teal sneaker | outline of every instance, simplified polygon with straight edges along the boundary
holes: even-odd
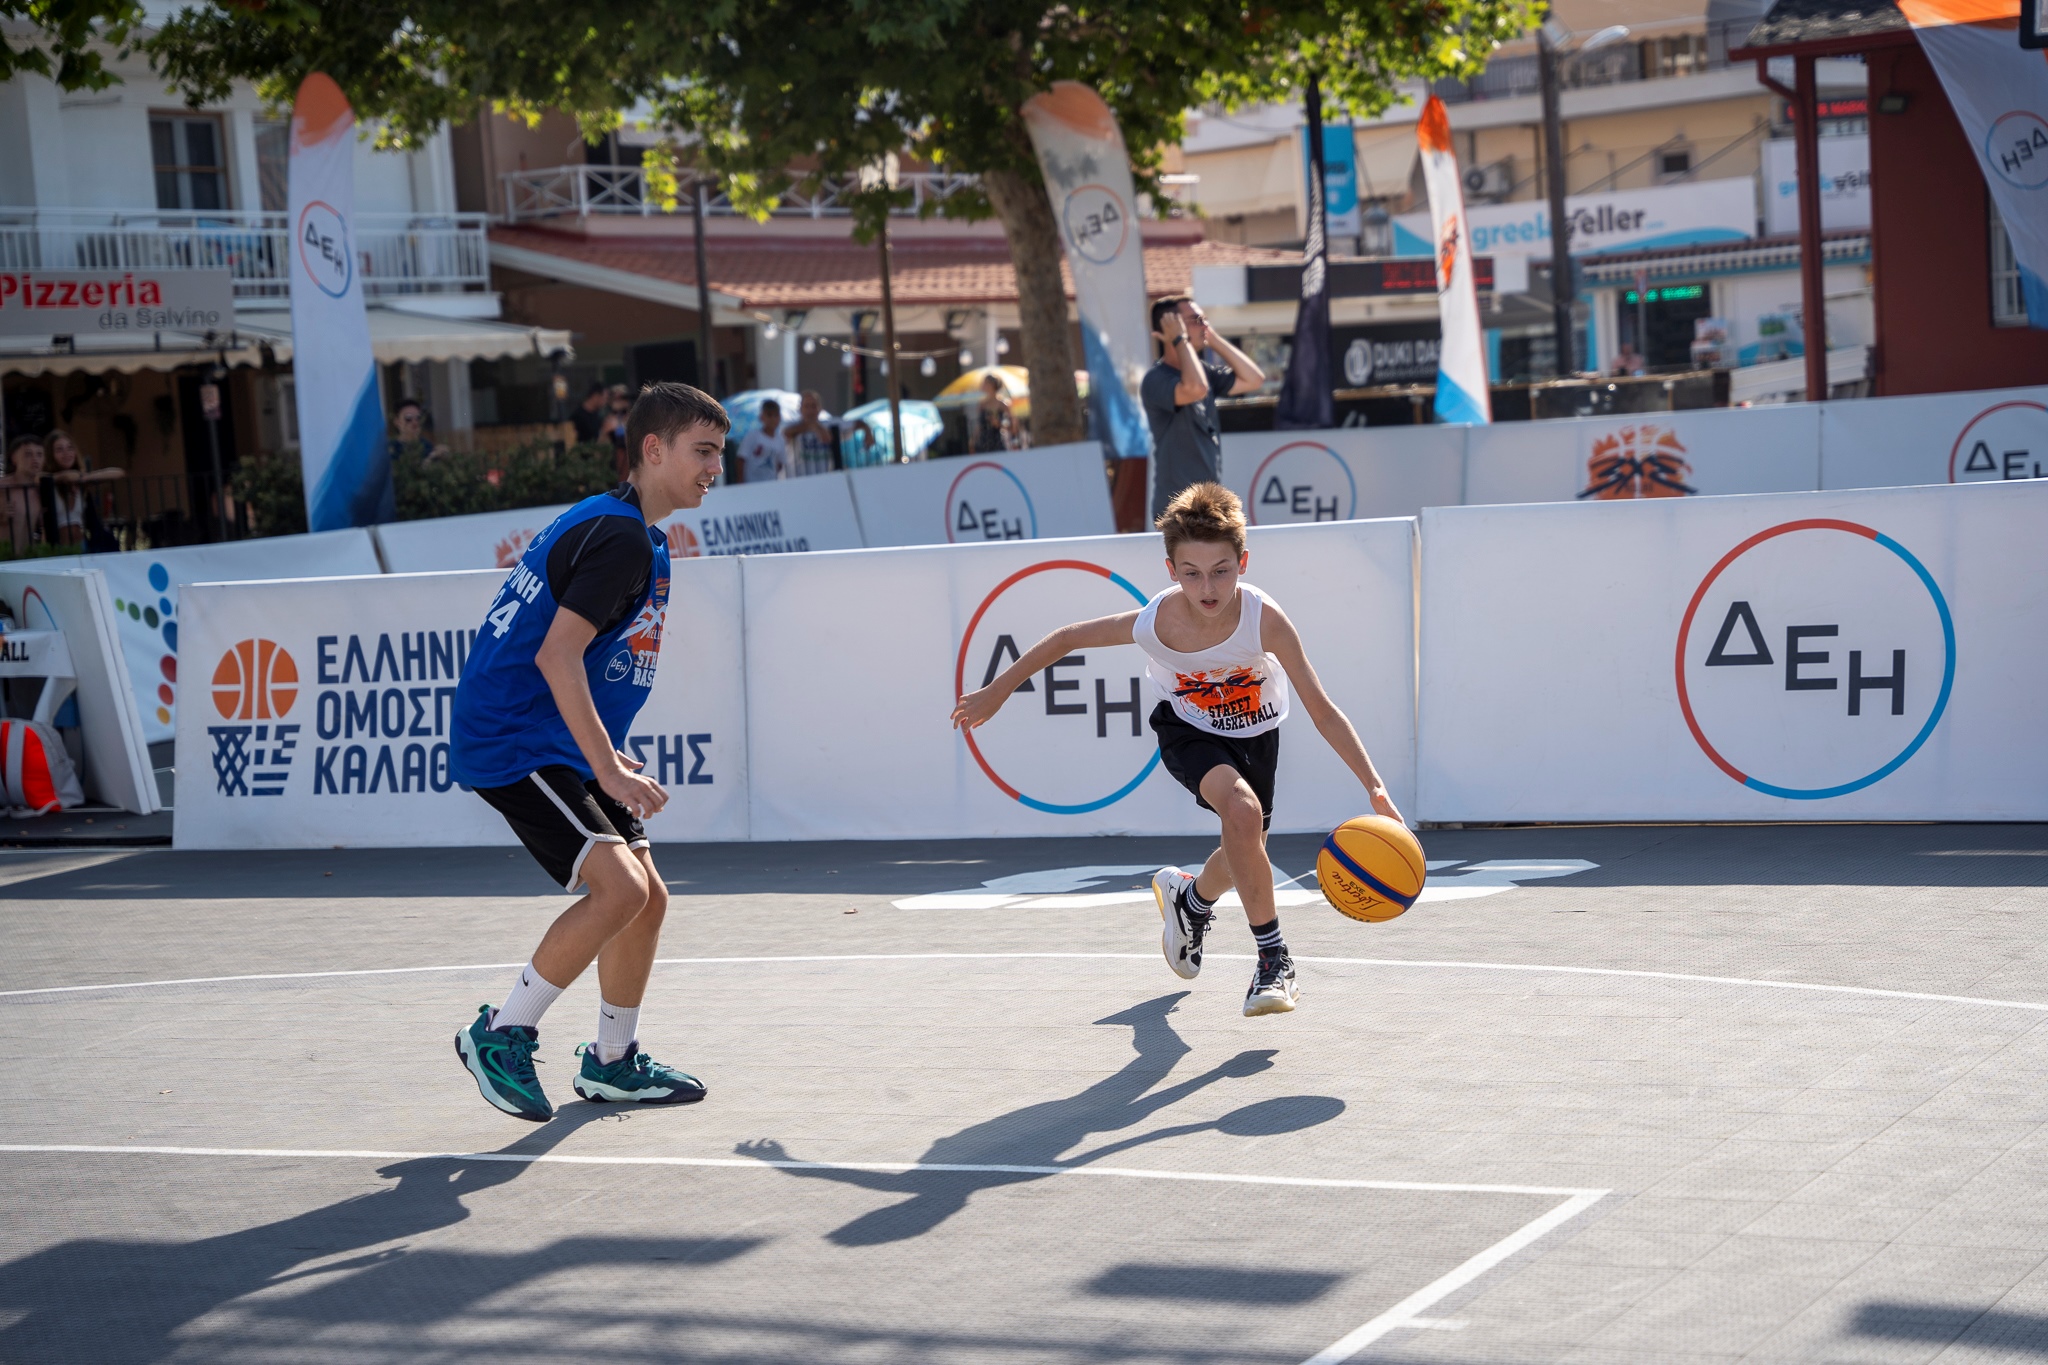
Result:
[[[460,1059],[475,1079],[484,1099],[504,1112],[536,1123],[552,1118],[555,1111],[543,1092],[535,1072],[533,1055],[538,1041],[537,1029],[518,1025],[499,1031],[488,1027],[493,1007],[484,1004],[473,1024],[455,1034],[455,1047]]]
[[[704,1099],[707,1089],[697,1078],[655,1062],[640,1050],[636,1040],[619,1060],[608,1064],[601,1061],[595,1043],[579,1045],[575,1052],[583,1058],[580,1070],[572,1085],[577,1094],[586,1101],[652,1104],[689,1104]]]

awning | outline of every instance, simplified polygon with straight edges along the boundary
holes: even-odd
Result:
[[[70,348],[56,349],[44,338],[9,338],[0,344],[0,373],[25,375],[154,371],[166,372],[223,358],[228,366],[262,367],[266,347],[279,363],[289,363],[292,353],[290,316],[286,310],[237,311],[234,333],[222,336],[167,332],[153,335],[148,345],[138,345],[139,338],[78,337]],[[528,355],[545,357],[557,350],[573,356],[569,331],[474,319],[437,317],[372,306],[366,310],[374,359],[379,363],[488,359]]]
[[[545,357],[557,350],[573,355],[568,331],[476,319],[446,318],[372,307],[367,312],[373,355],[378,363],[492,359],[530,355]],[[237,315],[238,334],[269,346],[280,362],[289,362],[292,352],[290,314],[280,311]]]
[[[1354,137],[1361,199],[1395,197],[1405,195],[1418,153],[1417,133],[1412,125],[1405,125],[1377,136],[1362,128]]]

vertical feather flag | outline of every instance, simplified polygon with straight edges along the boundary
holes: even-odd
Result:
[[[1074,81],[1061,81],[1025,103],[1022,113],[1044,177],[1074,283],[1097,437],[1121,458],[1143,458],[1151,454],[1151,431],[1138,401],[1138,384],[1153,358],[1141,242],[1128,154],[1116,117],[1094,88]]]
[[[1943,86],[1975,155],[2009,237],[2018,266],[2029,325],[2048,329],[2048,52],[2018,45],[2019,0],[1901,0],[1900,5]]]
[[[1330,311],[1327,246],[1326,169],[1322,140],[1323,128],[1319,82],[1312,74],[1306,90],[1305,135],[1308,151],[1308,209],[1301,289],[1291,354],[1278,401],[1274,424],[1276,429],[1314,429],[1334,427],[1335,420],[1329,325]]]
[[[353,218],[354,114],[344,94],[329,76],[315,71],[298,88],[291,125],[289,170],[290,280],[294,381],[309,530],[319,531],[384,522],[393,518],[393,493],[381,403],[369,335]]]
[[[1428,194],[1435,241],[1441,335],[1434,411],[1437,422],[1485,424],[1491,423],[1487,370],[1461,185],[1445,105],[1432,94],[1417,124],[1424,179]]]

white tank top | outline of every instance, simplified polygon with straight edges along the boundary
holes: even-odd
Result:
[[[1152,598],[1139,614],[1133,628],[1134,639],[1148,657],[1147,674],[1157,695],[1171,704],[1180,720],[1216,735],[1243,737],[1259,734],[1278,726],[1289,713],[1290,692],[1287,676],[1278,659],[1263,649],[1261,631],[1262,608],[1268,599],[1258,588],[1240,581],[1240,620],[1234,632],[1220,644],[1194,653],[1182,653],[1163,645],[1156,632],[1156,616],[1161,603],[1183,591],[1176,585]]]

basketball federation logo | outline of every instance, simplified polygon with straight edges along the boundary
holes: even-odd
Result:
[[[1653,423],[1635,423],[1593,439],[1587,463],[1588,485],[1576,496],[1581,499],[1610,500],[1691,496],[1698,490],[1685,481],[1693,474],[1686,448],[1673,429]]]
[[[212,761],[218,794],[225,796],[282,796],[301,724],[277,723],[294,707],[301,685],[293,656],[273,641],[253,637],[235,644],[222,655],[214,671],[211,686],[214,704],[224,721],[259,722],[209,726],[207,732],[213,743]]]
[[[268,720],[289,714],[299,692],[299,677],[293,657],[275,642],[263,639],[247,639],[236,644],[223,654],[213,674],[212,688],[215,705],[222,718],[230,720]]]
[[[702,553],[701,545],[696,535],[686,523],[676,522],[669,526],[666,534],[670,555],[675,558],[689,558],[700,557]]]

